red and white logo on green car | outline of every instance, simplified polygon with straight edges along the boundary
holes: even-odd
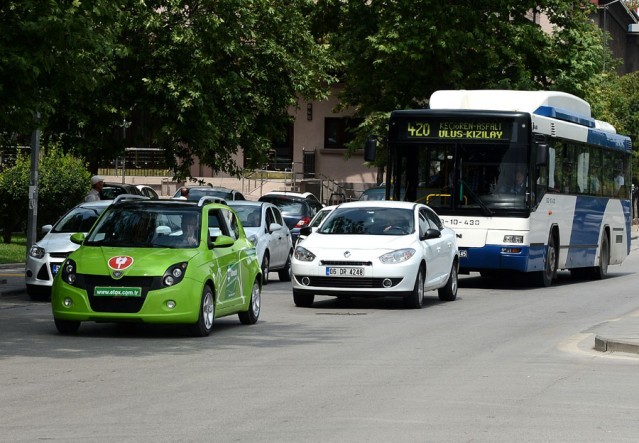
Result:
[[[114,270],[123,270],[129,268],[133,263],[133,258],[129,256],[117,256],[109,259],[108,264],[109,267]]]

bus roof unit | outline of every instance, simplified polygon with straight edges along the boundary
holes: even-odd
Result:
[[[533,113],[542,106],[561,109],[580,116],[590,118],[591,114],[590,105],[585,101],[570,94],[554,91],[525,91],[503,90],[441,90],[433,93],[430,99],[430,109],[437,109],[495,110],[501,111],[524,112]],[[490,108],[486,109],[486,103],[490,103]]]

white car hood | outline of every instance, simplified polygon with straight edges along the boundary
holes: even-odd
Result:
[[[343,251],[347,249],[351,251],[365,250],[369,252],[374,251],[378,251],[384,253],[408,247],[412,245],[416,239],[414,234],[399,236],[373,235],[349,235],[327,234],[320,234],[316,232],[307,237],[300,245],[314,253],[318,251]]]
[[[70,252],[74,251],[81,246],[71,242],[70,239],[71,233],[51,233],[51,232],[46,235],[41,240],[37,242],[38,245],[45,249],[47,253],[54,252]]]

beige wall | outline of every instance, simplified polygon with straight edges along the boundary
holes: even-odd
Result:
[[[296,172],[302,172],[303,151],[315,151],[315,172],[342,183],[371,184],[375,183],[376,169],[367,167],[364,163],[363,156],[363,151],[356,153],[347,160],[344,156],[346,150],[324,149],[324,118],[329,117],[343,117],[353,114],[349,110],[333,112],[338,103],[337,96],[339,87],[335,87],[329,99],[325,101],[312,103],[312,118],[309,122],[307,115],[308,102],[301,100],[298,109],[293,108],[288,112],[295,117],[294,134],[294,160]]]

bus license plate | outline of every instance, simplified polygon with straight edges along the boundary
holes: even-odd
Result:
[[[326,276],[337,277],[364,277],[364,268],[354,268],[332,267],[326,267]]]

